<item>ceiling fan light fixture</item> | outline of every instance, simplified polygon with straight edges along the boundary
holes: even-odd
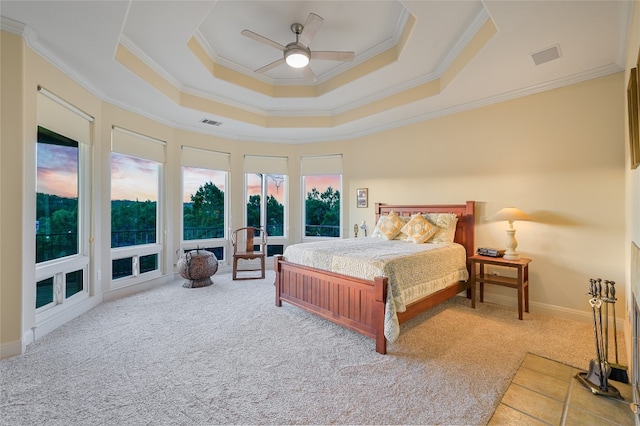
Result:
[[[288,65],[293,68],[303,68],[308,65],[310,60],[310,56],[309,52],[305,49],[301,48],[294,48],[296,47],[288,49],[285,53],[285,60]]]

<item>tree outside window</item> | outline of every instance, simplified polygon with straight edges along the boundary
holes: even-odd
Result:
[[[315,176],[304,176],[305,203],[304,207],[305,215],[305,224],[304,237],[340,237],[340,220],[341,216],[340,211],[340,199],[341,175],[319,175]]]
[[[157,243],[157,203],[159,191],[159,163],[114,152],[111,155],[111,247],[114,248]]]
[[[215,170],[191,167],[183,167],[183,240],[194,240],[224,238],[225,224],[225,192],[226,172]]]
[[[285,207],[286,185],[286,175],[277,174],[246,173],[247,191],[246,224],[249,226],[264,227],[270,237],[284,236]]]
[[[78,193],[79,149],[77,142],[39,126],[38,131],[37,156],[36,221],[36,262],[38,263],[73,255],[79,254],[78,208],[79,204]]]

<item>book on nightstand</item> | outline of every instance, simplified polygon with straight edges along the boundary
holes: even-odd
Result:
[[[477,249],[477,254],[485,256],[494,257],[503,257],[505,252],[505,250],[498,249],[494,248],[490,248],[482,247]]]

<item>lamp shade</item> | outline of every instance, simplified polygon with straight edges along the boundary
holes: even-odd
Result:
[[[486,218],[486,220],[491,221],[532,221],[533,219],[531,216],[519,209],[514,207],[507,207],[499,210]]]

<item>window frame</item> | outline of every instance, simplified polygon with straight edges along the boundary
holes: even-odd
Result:
[[[89,253],[89,237],[91,233],[91,222],[90,218],[91,210],[90,190],[91,186],[91,163],[92,145],[77,140],[78,146],[78,211],[77,216],[78,252],[67,256],[35,263],[35,274],[34,293],[37,293],[37,283],[48,278],[54,277],[54,287],[53,302],[36,308],[34,303],[37,324],[64,310],[89,298],[90,294],[89,275],[90,258]],[[83,270],[83,289],[70,297],[66,298],[66,274],[74,272],[79,270]],[[60,134],[44,126],[38,126],[58,134]],[[37,192],[35,188],[34,196]]]
[[[243,220],[244,226],[248,226],[247,208],[247,204],[249,200],[248,185],[249,175],[257,175],[261,176],[260,204],[260,224],[267,232],[268,237],[267,242],[267,252],[270,253],[269,246],[281,246],[283,251],[287,244],[289,237],[289,228],[288,224],[289,210],[288,206],[289,194],[289,176],[283,173],[255,172],[244,172],[244,191],[243,214]],[[268,180],[270,175],[274,175],[283,176],[284,180],[283,199],[283,230],[282,228],[283,235],[279,236],[274,236],[268,233],[267,225],[267,206],[269,193]]]
[[[199,248],[203,249],[210,248],[222,248],[224,259],[218,259],[219,263],[223,262],[228,257],[227,244],[229,240],[230,207],[229,204],[229,190],[230,172],[226,170],[222,170],[213,168],[190,166],[186,166],[182,163],[181,168],[181,194],[180,233],[180,248],[183,252]],[[224,229],[222,238],[211,238],[188,240],[184,240],[184,198],[185,194],[184,179],[184,167],[195,168],[199,168],[205,170],[213,170],[217,172],[224,173],[225,186],[224,195]]]
[[[165,236],[162,231],[165,227],[165,192],[166,143],[159,140],[124,129],[113,126],[112,131],[112,148],[109,153],[110,159],[109,173],[110,171],[109,191],[111,195],[113,170],[111,163],[111,155],[115,153],[133,158],[137,158],[156,163],[158,168],[157,185],[156,218],[156,239],[155,243],[118,247],[113,247],[109,244],[110,253],[109,274],[108,278],[112,289],[121,288],[162,277],[165,266]],[[132,274],[123,277],[113,278],[113,262],[118,260],[131,258],[133,266]],[[157,254],[157,269],[142,273],[140,271],[140,257],[147,256]],[[124,149],[119,149],[115,146],[122,146],[121,140],[133,139],[141,142],[134,151],[128,152]],[[111,220],[112,211],[111,206],[113,200],[110,194],[109,223],[109,236],[110,242],[112,237]],[[148,145],[152,150],[151,155],[145,155],[144,145]],[[122,138],[116,142],[117,137]]]

